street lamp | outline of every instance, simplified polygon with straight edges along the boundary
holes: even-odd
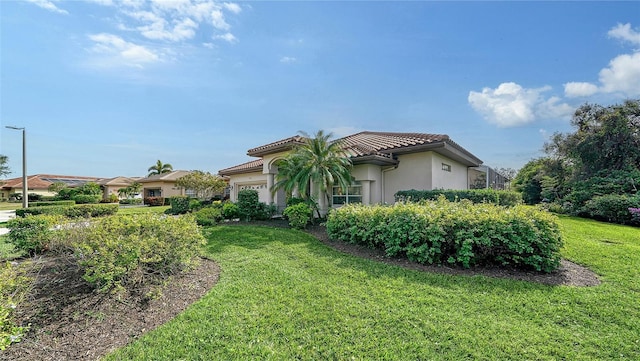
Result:
[[[22,130],[22,134],[23,138],[22,143],[22,169],[23,173],[22,177],[23,189],[22,204],[24,209],[28,208],[28,187],[27,178],[26,155],[26,128],[24,127],[6,126],[6,128],[11,129],[18,130]]]

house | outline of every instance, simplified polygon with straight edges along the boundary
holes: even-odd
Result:
[[[415,189],[421,190],[442,189],[470,189],[470,169],[478,170],[482,161],[444,134],[378,132],[364,131],[336,140],[342,143],[345,154],[351,159],[353,165],[352,174],[355,180],[352,186],[345,190],[335,186],[331,195],[333,206],[356,202],[365,204],[394,203],[394,195],[397,191]],[[275,204],[280,211],[286,206],[286,200],[283,191],[271,192],[278,169],[278,161],[282,159],[296,146],[303,144],[305,140],[302,136],[294,136],[248,150],[247,154],[258,159],[218,171],[220,175],[229,178],[230,199],[235,202],[239,191],[245,189],[253,189],[258,191],[260,201],[270,204]]]
[[[120,176],[112,178],[102,179],[97,182],[101,187],[103,191],[103,199],[109,199],[111,195],[116,195],[120,199],[119,189],[125,188],[129,186],[135,182],[140,180],[140,178],[133,178],[127,177]]]
[[[69,187],[77,187],[89,182],[98,182],[99,178],[93,177],[73,176],[42,174],[37,174],[35,175],[27,176],[27,181],[28,189],[27,194],[37,194],[43,196],[55,196],[55,193],[48,190],[49,186],[57,182],[61,182],[65,184]],[[12,194],[23,194],[23,188],[22,177],[5,180],[0,185],[0,199],[9,199]]]
[[[158,174],[143,178],[137,179],[138,183],[142,184],[143,189],[142,193],[144,198],[153,197],[159,197],[168,198],[174,196],[185,196],[183,195],[191,196],[190,192],[176,185],[177,179],[190,173],[190,171],[178,170],[166,173]]]

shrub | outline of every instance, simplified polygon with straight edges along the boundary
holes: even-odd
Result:
[[[115,214],[118,210],[118,204],[81,204],[83,205],[65,206],[57,206],[35,207],[24,209],[17,209],[15,214],[19,217],[24,217],[27,215],[61,215],[70,218],[77,218],[82,217],[86,218],[91,217],[96,217]]]
[[[586,202],[583,211],[586,216],[598,220],[615,223],[624,224],[633,224],[634,222],[632,212],[628,209],[633,208],[640,208],[640,196],[618,195],[613,194],[611,195],[605,195],[596,197]]]
[[[206,207],[199,210],[194,213],[197,224],[201,226],[213,226],[219,222],[223,219],[222,212],[221,208],[217,207],[213,207],[209,206],[211,207]]]
[[[30,202],[34,201],[33,202],[42,200],[42,195],[34,193],[28,193],[28,201]]]
[[[470,190],[424,190],[420,191],[416,190],[398,191],[395,195],[395,200],[398,202],[408,201],[417,202],[421,200],[436,200],[441,195],[451,202],[464,199],[468,199],[474,203],[491,203],[503,206],[513,206],[522,203],[522,197],[519,192],[488,189],[474,189]]]
[[[29,203],[30,208],[31,207],[37,207],[56,206],[72,206],[76,204],[75,201],[71,200],[62,200],[60,201],[45,201],[33,202]]]
[[[94,204],[99,203],[101,199],[101,195],[87,194],[77,194],[72,197],[73,202],[74,200],[76,204]]]
[[[151,206],[163,206],[165,203],[165,199],[162,197],[148,197],[144,198],[144,204]]]
[[[125,205],[142,205],[143,203],[143,199],[139,198],[131,198],[129,199],[123,199],[119,200],[119,203]]]
[[[222,207],[222,214],[225,220],[226,219],[232,219],[239,218],[240,216],[240,210],[237,204],[230,202],[225,202]]]
[[[84,270],[84,279],[102,292],[117,290],[130,286],[154,288],[150,293],[156,292],[155,286],[161,283],[168,276],[184,270],[195,263],[205,241],[192,216],[172,217],[147,214],[130,216],[117,216],[102,218],[86,226],[72,229],[69,232],[76,243],[75,254]]]
[[[190,208],[190,201],[189,197],[185,196],[174,196],[169,198],[170,200],[171,207],[167,213],[174,214],[183,214],[188,212]]]
[[[191,198],[189,201],[188,207],[189,211],[196,211],[202,208],[203,208],[205,202],[201,202],[200,200]]]
[[[270,218],[275,212],[275,207],[266,205],[265,203],[259,201],[259,196],[257,190],[250,190],[242,190],[238,192],[238,200],[237,204],[239,209],[240,217],[248,221],[253,220],[265,220]]]
[[[286,207],[283,214],[288,220],[289,224],[292,228],[299,229],[304,229],[309,222],[311,218],[312,214],[312,210],[307,204],[303,203],[297,203],[297,204]]]
[[[12,343],[20,341],[22,337],[26,332],[28,328],[19,326],[15,322],[13,318],[13,313],[16,308],[24,299],[30,287],[33,280],[26,276],[27,272],[26,264],[18,266],[14,266],[9,261],[0,266],[0,351],[5,349]]]
[[[29,215],[25,217],[21,217],[10,220],[6,225],[9,229],[8,238],[9,242],[15,246],[15,248],[30,255],[38,254],[49,248],[49,244],[53,238],[53,227],[61,222],[61,217],[53,215]]]
[[[556,218],[547,212],[524,206],[518,206],[506,209],[492,204],[473,204],[469,201],[449,202],[442,197],[438,200],[404,204],[400,203],[390,207],[379,206],[347,205],[331,212],[327,221],[327,233],[333,238],[383,249],[388,256],[404,256],[413,261],[430,264],[456,264],[465,267],[476,265],[501,265],[550,272],[558,267],[560,259],[559,252],[562,242]]]

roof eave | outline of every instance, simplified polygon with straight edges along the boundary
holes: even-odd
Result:
[[[381,151],[381,153],[396,154],[407,154],[426,151],[434,151],[446,156],[467,166],[479,166],[484,162],[452,141],[448,140],[444,140],[442,141],[399,148],[390,149]]]
[[[366,164],[370,164],[382,166],[389,165],[397,165],[398,161],[392,158],[384,156],[378,155],[365,155],[363,156],[351,157],[352,165]]]

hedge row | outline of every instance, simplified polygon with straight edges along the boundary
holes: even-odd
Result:
[[[442,195],[448,200],[452,202],[464,199],[467,199],[474,203],[491,203],[503,206],[514,206],[522,203],[522,196],[519,192],[499,190],[487,189],[457,190],[412,190],[398,191],[395,195],[396,202],[404,202],[408,201],[417,202],[423,200],[435,200]]]
[[[496,265],[550,272],[556,269],[560,262],[559,248],[563,245],[556,217],[547,212],[520,205],[507,209],[491,204],[474,204],[470,201],[450,202],[441,197],[438,201],[428,201],[420,203],[398,203],[393,206],[346,205],[330,213],[326,225],[328,234],[331,238],[384,250],[389,257],[404,256],[410,260],[426,264],[453,264],[468,267],[476,265]]]
[[[610,195],[597,196],[586,202],[584,207],[580,211],[578,215],[587,217],[602,221],[623,224],[640,226],[640,220],[631,209],[640,209],[640,195],[631,196],[629,195],[620,195],[612,194]]]
[[[119,208],[118,204],[80,204],[82,205],[66,206],[50,206],[32,207],[24,209],[17,209],[15,214],[19,217],[24,217],[27,215],[61,215],[70,218],[78,218],[82,217],[86,218],[91,217],[97,217],[115,214]]]
[[[72,206],[76,204],[77,203],[73,200],[60,200],[56,201],[42,201],[30,202],[29,205],[31,207],[36,207],[57,206]]]

